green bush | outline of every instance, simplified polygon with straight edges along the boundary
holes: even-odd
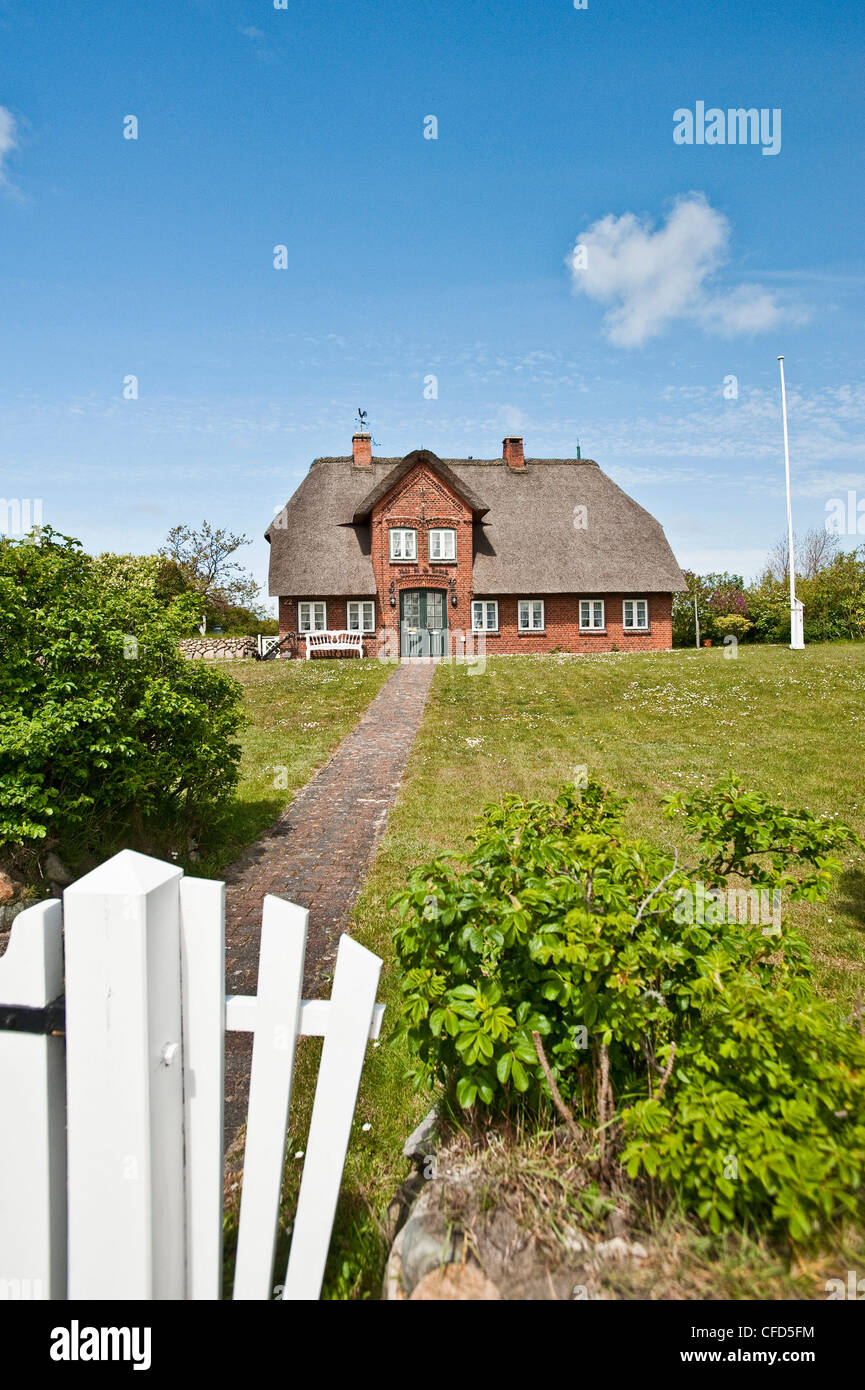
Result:
[[[774,580],[769,575],[764,577],[748,591],[749,615],[754,625],[753,634],[754,640],[769,643],[790,643],[790,615],[789,590],[786,585]]]
[[[77,543],[46,528],[39,543],[0,539],[0,796],[0,853],[5,861],[30,864],[51,847],[72,861],[90,853],[103,856],[119,844],[137,848],[187,848],[187,836],[201,837],[235,788],[240,751],[236,738],[241,719],[239,686],[205,665],[186,661],[178,654],[178,636],[194,618],[201,601],[186,595],[168,598],[158,590],[159,561],[148,557],[88,557]]]
[[[722,638],[729,635],[735,636],[739,640],[743,640],[753,627],[753,623],[747,618],[739,614],[734,613],[716,617],[714,621],[714,629],[717,635]]]
[[[566,787],[552,803],[526,802],[512,796],[485,811],[465,864],[445,855],[413,874],[408,889],[392,899],[400,918],[394,935],[403,989],[401,1032],[414,1056],[413,1083],[445,1086],[459,1106],[497,1113],[518,1104],[537,1109],[549,1095],[540,1053],[544,1054],[561,1097],[604,1142],[615,1134],[631,1175],[641,1171],[672,1186],[714,1227],[747,1217],[768,1225],[783,1220],[794,1235],[858,1202],[859,1173],[865,1166],[865,1043],[851,1028],[839,1025],[813,995],[805,944],[789,929],[770,935],[717,909],[683,914],[701,889],[713,905],[732,882],[819,902],[838,867],[833,851],[857,839],[844,824],[774,805],[729,777],[708,791],[669,799],[668,814],[680,814],[703,845],[699,864],[687,871],[668,855],[627,837],[621,824],[624,803],[592,783],[583,793]]]

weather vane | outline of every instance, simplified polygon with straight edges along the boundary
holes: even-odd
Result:
[[[364,432],[368,431],[367,411],[358,408],[357,415],[358,428]]]

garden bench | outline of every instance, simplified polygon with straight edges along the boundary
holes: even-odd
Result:
[[[306,641],[306,660],[310,659],[313,652],[328,651],[344,652],[348,654],[355,652],[359,658],[363,656],[363,634],[359,632],[353,632],[341,630],[327,631],[323,630],[304,634]]]

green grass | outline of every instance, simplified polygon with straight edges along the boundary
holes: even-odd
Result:
[[[795,653],[780,647],[740,646],[737,660],[726,659],[721,650],[593,657],[492,658],[483,674],[470,676],[465,667],[440,667],[385,848],[388,857],[396,851],[395,872],[425,858],[433,847],[460,848],[483,805],[509,791],[532,797],[549,797],[580,768],[631,799],[630,829],[654,843],[689,847],[680,826],[662,816],[660,798],[681,787],[707,786],[729,769],[781,802],[846,819],[865,836],[865,643],[812,646]],[[865,878],[861,854],[852,853],[832,898],[824,905],[796,904],[790,916],[808,937],[817,963],[819,988],[847,1004],[865,982]]]
[[[842,817],[865,835],[865,789],[861,775],[865,726],[865,643],[812,646],[797,654],[780,647],[741,647],[734,661],[719,649],[631,655],[490,658],[483,673],[445,664],[438,667],[423,721],[383,843],[353,915],[351,934],[386,961],[379,997],[389,1005],[382,1043],[367,1055],[325,1286],[330,1297],[378,1297],[385,1241],[378,1230],[378,1218],[409,1169],[401,1155],[402,1143],[431,1102],[414,1094],[403,1078],[408,1059],[387,1041],[395,1021],[398,990],[393,968],[387,896],[404,885],[409,870],[443,848],[461,849],[482,806],[508,792],[548,798],[580,768],[631,799],[630,829],[655,843],[688,848],[681,826],[664,818],[659,799],[671,790],[709,784],[729,769],[783,802]],[[819,988],[846,1011],[865,981],[865,875],[861,856],[853,853],[830,900],[822,906],[796,903],[790,915],[812,943]],[[320,1044],[309,1040],[299,1050],[284,1213],[289,1221],[301,1165],[290,1156],[304,1146]],[[727,1270],[716,1297],[731,1297],[729,1279],[744,1297],[756,1269]]]
[[[351,730],[394,668],[377,660],[317,661],[226,662],[214,663],[243,686],[245,711],[249,721],[241,733],[242,756],[237,797],[218,826],[205,856],[189,870],[203,876],[218,877],[222,870],[273,823],[297,792],[328,759],[340,741]]]
[[[865,724],[865,643],[813,646],[798,654],[781,647],[741,647],[734,661],[718,650],[631,655],[490,658],[485,671],[471,676],[466,666],[439,666],[396,807],[372,871],[354,913],[351,934],[386,959],[381,996],[390,1007],[384,1032],[392,1030],[399,993],[393,973],[387,896],[404,885],[408,871],[440,849],[461,849],[482,806],[510,791],[526,796],[549,797],[581,767],[631,799],[630,828],[656,844],[688,845],[680,825],[663,817],[659,798],[680,787],[707,785],[730,768],[783,802],[842,817],[865,835],[865,784],[861,773]],[[342,1281],[344,1264],[357,1271],[354,1292],[377,1296],[380,1268],[359,1272],[372,1246],[374,1223],[363,1211],[380,1212],[408,1172],[401,1143],[429,1106],[429,1099],[415,1096],[402,1078],[408,1059],[384,1040],[366,1064],[329,1269],[329,1278]],[[851,854],[834,893],[825,905],[796,904],[790,914],[809,939],[817,968],[817,986],[846,1010],[865,981],[865,875],[861,855]]]

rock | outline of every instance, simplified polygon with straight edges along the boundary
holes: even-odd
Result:
[[[189,659],[219,660],[254,659],[257,655],[257,639],[253,637],[234,637],[216,636],[185,639],[180,640],[179,647],[182,655]]]
[[[385,1271],[383,1283],[383,1301],[404,1301],[406,1297],[402,1284],[402,1271],[401,1250],[404,1233],[404,1227],[397,1235],[390,1252]]]
[[[461,1257],[463,1242],[440,1211],[433,1209],[429,1200],[429,1194],[425,1193],[420,1197],[403,1229],[401,1245],[402,1279],[403,1288],[409,1295],[424,1276],[432,1270]]]
[[[420,1280],[410,1295],[410,1301],[435,1300],[468,1301],[501,1301],[502,1296],[496,1285],[488,1279],[476,1264],[468,1262],[463,1264],[449,1264],[431,1271]]]
[[[388,1206],[383,1228],[385,1239],[389,1241],[393,1239],[403,1226],[413,1205],[425,1186],[425,1180],[421,1171],[415,1169],[397,1191]]]
[[[24,901],[13,902],[0,905],[0,931],[9,931],[15,919],[21,912],[25,910],[28,904]]]
[[[45,857],[42,866],[46,877],[55,884],[66,886],[73,882],[73,875],[54,851],[50,851]]]
[[[437,1132],[438,1124],[438,1117],[434,1107],[426,1116],[408,1138],[405,1142],[403,1149],[404,1156],[414,1162],[423,1163],[426,1158],[436,1153],[438,1140]]]
[[[578,1256],[591,1254],[592,1250],[591,1242],[576,1228],[570,1227],[561,1231],[561,1242],[564,1250],[570,1256]]]
[[[609,1212],[606,1223],[606,1226],[609,1237],[627,1237],[629,1229],[628,1221],[624,1213],[618,1208],[614,1208]]]
[[[623,1261],[629,1259],[647,1259],[647,1252],[644,1246],[638,1243],[632,1244],[622,1237],[618,1236],[612,1239],[598,1244],[595,1248],[595,1257],[600,1260],[609,1261]]]
[[[22,885],[21,885],[7,874],[0,871],[0,904],[4,904],[13,902],[19,897]]]

